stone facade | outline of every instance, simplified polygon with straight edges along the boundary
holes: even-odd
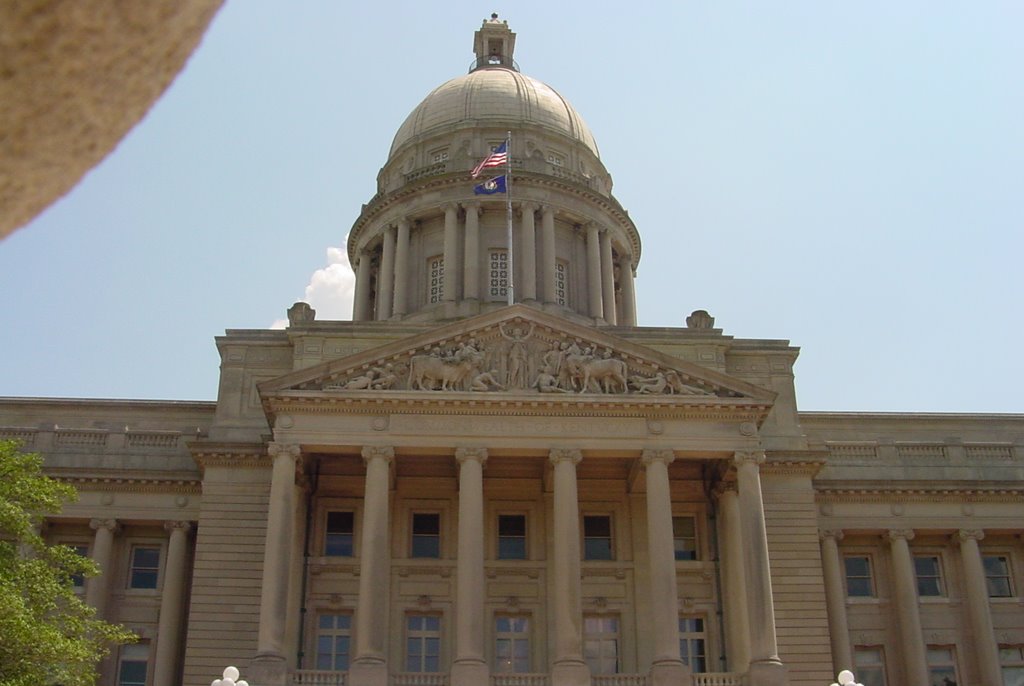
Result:
[[[215,340],[221,357],[219,397],[208,403],[0,399],[0,433],[44,454],[49,472],[78,486],[83,497],[46,523],[49,540],[77,545],[105,570],[81,590],[102,615],[139,631],[144,643],[114,655],[103,667],[103,686],[119,686],[124,665],[145,666],[147,685],[203,685],[234,663],[253,685],[336,684],[387,686],[697,685],[704,686],[819,686],[851,666],[865,684],[1002,684],[1002,673],[1024,668],[1024,416],[808,413],[797,411],[792,368],[799,352],[786,341],[736,339],[724,333],[706,311],[693,312],[684,328],[637,327],[631,280],[640,255],[639,235],[618,202],[583,119],[549,87],[519,74],[512,56],[515,35],[493,18],[475,35],[476,69],[429,95],[399,131],[372,197],[351,232],[349,250],[358,274],[355,321],[319,321],[308,305],[296,304],[283,331],[233,330]],[[507,208],[503,197],[473,195],[469,170],[511,130],[515,183],[513,263],[503,277],[487,246],[501,248]],[[503,303],[511,272],[518,287],[514,306]],[[428,273],[439,254],[445,269]]]

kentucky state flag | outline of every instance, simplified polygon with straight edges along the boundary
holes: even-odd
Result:
[[[478,195],[488,195],[502,193],[506,193],[506,177],[503,175],[488,180],[478,185],[474,186],[474,193]]]

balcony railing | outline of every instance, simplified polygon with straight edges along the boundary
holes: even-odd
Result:
[[[648,682],[648,674],[612,674],[610,675],[592,675],[591,682],[593,686],[647,686]]]
[[[549,686],[549,675],[546,673],[504,673],[502,674],[493,674],[491,677],[492,686]]]
[[[736,673],[697,673],[693,675],[693,686],[742,686],[742,674]]]
[[[391,680],[391,686],[447,686],[449,680],[447,674],[435,673],[397,673],[392,675]]]
[[[346,672],[340,671],[299,670],[295,670],[291,673],[290,686],[345,686],[346,682]]]

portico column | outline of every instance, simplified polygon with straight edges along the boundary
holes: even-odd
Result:
[[[383,233],[381,266],[378,281],[378,286],[380,290],[379,299],[379,309],[376,319],[385,320],[390,318],[392,314],[393,299],[395,279],[394,261],[395,255],[395,226],[388,226]]]
[[[652,686],[658,686],[683,683],[690,670],[681,662],[679,648],[678,601],[671,501],[668,466],[675,458],[672,450],[644,450],[641,459],[645,468],[650,586],[652,604],[651,623],[654,651],[651,673]]]
[[[365,252],[361,252],[358,257],[357,264],[355,297],[354,298],[354,313],[353,320],[358,321],[366,321],[370,319],[371,309],[370,287],[371,265],[371,256]]]
[[[603,317],[602,301],[601,268],[599,229],[595,224],[590,224],[586,227],[587,267],[587,284],[589,311],[590,316],[598,319]]]
[[[609,324],[616,325],[615,297],[613,263],[613,257],[610,232],[606,229],[600,233],[601,269],[601,276],[603,311],[604,320]]]
[[[747,671],[750,661],[750,636],[746,592],[746,579],[744,569],[744,546],[736,482],[721,483],[718,490],[720,538],[725,589],[723,589],[723,608],[725,619],[725,637],[729,671],[743,673]]]
[[[619,261],[622,304],[622,320],[618,324],[629,326],[637,326],[636,313],[632,257],[628,255],[622,255]]]
[[[446,302],[455,302],[457,298],[458,285],[460,280],[460,271],[458,261],[458,206],[452,203],[444,205],[444,235],[443,239],[444,271],[443,292],[442,299]]]
[[[361,532],[359,594],[356,612],[355,649],[350,673],[352,686],[386,686],[388,675],[386,659],[387,649],[387,634],[388,598],[390,581],[389,518],[389,493],[391,466],[394,459],[394,448],[383,446],[366,446],[361,450],[366,466],[363,519]]]
[[[582,656],[582,627],[580,574],[581,570],[581,554],[579,532],[579,512],[576,476],[576,465],[583,459],[580,450],[556,449],[551,451],[549,457],[554,469],[554,510],[552,535],[554,555],[553,566],[554,654],[551,682],[560,686],[588,686],[590,681],[589,670]]]
[[[465,212],[464,276],[463,298],[467,300],[479,300],[480,280],[479,220],[480,203],[476,202],[463,204]]]
[[[458,448],[454,454],[459,466],[459,498],[455,660],[451,672],[451,686],[478,686],[489,682],[489,673],[485,657],[485,602],[483,482],[482,475],[488,452],[483,448]]]
[[[550,206],[544,206],[541,211],[542,231],[541,251],[542,267],[542,298],[545,303],[556,303],[556,255],[555,244],[554,211]]]
[[[114,519],[91,519],[90,526],[95,532],[92,550],[92,559],[100,568],[99,574],[86,580],[86,591],[85,600],[87,604],[95,608],[97,618],[103,619],[109,590],[109,580],[111,576],[111,554],[114,535],[119,529],[118,522]]]
[[[916,577],[908,542],[914,538],[913,530],[892,530],[888,532],[893,570],[894,603],[900,640],[899,653],[903,655],[904,667],[904,684],[925,684],[929,683],[926,655],[926,650],[921,627],[916,586]]]
[[[522,203],[520,207],[521,211],[521,251],[520,263],[522,267],[522,277],[519,289],[521,301],[535,301],[537,293],[536,286],[537,281],[536,270],[536,242],[535,219],[536,206],[531,203]]]
[[[981,678],[978,686],[999,686],[1003,683],[996,639],[993,633],[993,625],[985,572],[978,542],[984,538],[984,532],[979,530],[959,530],[958,535],[966,585],[969,614],[972,632],[974,636],[973,646]]]
[[[191,524],[186,521],[165,522],[164,528],[170,533],[168,546],[160,608],[154,666],[154,686],[174,686],[177,682],[179,647],[182,634],[182,618],[185,600],[184,595],[187,570],[187,539]]]
[[[837,673],[844,669],[853,671],[854,667],[850,645],[846,603],[846,594],[844,590],[842,563],[837,542],[843,538],[842,530],[823,530],[820,534],[822,561],[833,666],[833,672]]]
[[[293,534],[294,491],[296,464],[300,456],[300,446],[292,444],[270,443],[267,450],[273,460],[262,580],[260,614],[258,632],[256,661],[275,665],[277,671],[283,670],[285,660],[284,651],[284,639],[288,598],[291,545]]]
[[[737,470],[738,495],[744,546],[744,564],[750,625],[751,662],[748,674],[750,686],[756,686],[782,684],[786,683],[785,668],[778,656],[770,568],[759,467],[766,460],[763,451],[735,452],[734,462]]]
[[[394,275],[393,315],[405,315],[408,310],[408,273],[410,226],[409,220],[403,219],[398,222],[395,254]]]

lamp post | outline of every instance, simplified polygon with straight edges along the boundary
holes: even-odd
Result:
[[[210,686],[249,686],[247,681],[239,679],[240,673],[236,667],[232,666],[228,666],[223,672],[222,678],[213,680]]]
[[[834,682],[829,686],[864,686],[856,681],[853,673],[849,670],[842,670],[837,676],[836,682]]]

